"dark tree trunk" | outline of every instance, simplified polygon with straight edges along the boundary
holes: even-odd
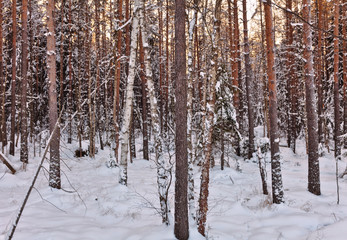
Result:
[[[22,0],[22,11],[21,15],[22,19],[22,68],[21,99],[21,144],[20,159],[24,164],[28,163],[28,129],[27,122],[28,124],[27,117],[27,90],[28,80],[27,76],[28,68],[28,14],[27,16],[28,10],[28,4],[27,0]]]
[[[0,13],[0,90],[1,88],[0,94],[2,95],[1,98],[0,102],[1,106],[1,113],[0,111],[1,117],[1,121],[0,125],[1,129],[0,128],[1,133],[1,137],[0,141],[2,142],[2,148],[4,148],[7,144],[7,140],[6,121],[5,100],[5,91],[6,87],[3,70],[4,65],[3,60],[3,30],[2,26],[3,20],[3,15],[1,10]],[[3,1],[1,0],[0,1],[0,9],[2,9],[3,5]]]
[[[57,103],[56,82],[56,55],[55,53],[56,49],[55,45],[56,43],[55,38],[54,19],[53,14],[55,5],[53,0],[48,0],[47,7],[47,25],[49,34],[47,34],[47,66],[49,86],[49,122],[50,132],[53,133],[53,139],[50,145],[50,159],[49,182],[49,186],[59,189],[61,188],[60,169],[60,133],[59,128],[54,132],[54,128],[58,119]]]
[[[343,103],[344,111],[344,115],[343,119],[344,123],[344,134],[347,134],[347,40],[346,42],[347,36],[347,5],[345,2],[344,7],[342,12],[344,13],[344,21],[342,33],[345,40],[343,42],[343,88],[343,95],[344,99]],[[347,148],[347,137],[345,137],[344,140],[344,148]]]
[[[249,139],[248,154],[248,159],[251,159],[254,151],[254,120],[253,105],[251,93],[251,85],[253,81],[253,76],[251,64],[250,59],[250,53],[248,36],[247,11],[247,7],[246,0],[242,0],[243,6],[243,12],[244,44],[245,69],[246,93],[247,98],[248,114],[248,121],[249,125],[248,134]]]
[[[316,195],[320,195],[320,176],[319,171],[318,148],[318,120],[315,96],[314,72],[313,65],[312,42],[312,31],[310,26],[306,22],[310,22],[311,18],[311,5],[310,0],[303,0],[303,16],[305,20],[303,27],[304,54],[305,62],[305,77],[306,99],[307,122],[308,140],[308,190],[312,193]]]
[[[339,20],[340,6],[340,2],[339,0],[335,0],[334,3],[335,3],[334,20],[334,70],[333,74],[334,80],[334,108],[335,128],[335,132],[334,136],[335,144],[335,158],[340,159],[341,157],[341,141],[339,137],[341,133],[340,126],[340,106],[339,85],[339,81],[338,77],[339,73],[339,38],[338,40],[339,32]]]
[[[11,130],[10,145],[10,149],[9,153],[14,156],[15,154],[15,130],[16,102],[16,43],[17,31],[16,10],[16,0],[13,0],[12,3],[12,67],[11,65],[12,71],[11,92]]]
[[[271,161],[272,181],[272,191],[273,203],[279,204],[283,202],[283,189],[280,158],[278,125],[277,102],[276,79],[275,66],[274,43],[273,33],[274,34],[271,3],[271,0],[267,0],[264,4],[266,32],[267,52],[267,71],[269,86],[269,106],[270,130]]]
[[[318,133],[319,143],[323,143],[323,122],[324,120],[322,115],[323,113],[323,94],[322,79],[324,75],[324,72],[322,68],[323,63],[322,58],[323,58],[322,33],[323,24],[322,21],[323,21],[322,16],[322,0],[315,0],[317,1],[318,9],[318,35],[317,64],[317,73],[318,71],[317,77],[318,109]]]
[[[187,139],[187,90],[186,67],[185,18],[186,20],[185,5],[185,0],[175,0],[175,62],[176,84],[176,88],[175,92],[176,98],[175,110],[176,134],[175,142],[176,146],[176,170],[175,193],[175,221],[174,232],[177,239],[184,240],[189,238],[188,207],[187,195],[188,179],[188,162]]]
[[[149,160],[148,141],[148,130],[147,109],[147,95],[145,71],[144,58],[144,52],[142,44],[142,35],[140,31],[139,36],[140,56],[141,71],[140,74],[142,89],[142,116],[143,124],[142,128],[143,132],[143,158],[147,160]]]

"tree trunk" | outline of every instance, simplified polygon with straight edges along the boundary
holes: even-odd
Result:
[[[338,40],[339,32],[339,21],[340,5],[340,1],[338,0],[334,0],[335,9],[334,14],[334,63],[333,67],[334,71],[333,73],[334,81],[334,108],[335,128],[335,132],[334,136],[335,144],[335,158],[337,159],[341,159],[341,141],[339,137],[341,133],[340,128],[340,106],[339,85],[339,81],[338,77],[339,73],[339,38]]]
[[[147,42],[147,32],[145,26],[146,26],[144,16],[145,5],[144,0],[142,0],[141,3],[140,18],[139,16],[140,21],[143,49],[144,47],[145,58],[144,60],[146,73],[148,93],[149,98],[150,102],[150,109],[152,122],[152,126],[154,138],[155,160],[157,167],[157,178],[159,198],[161,209],[162,222],[167,225],[169,225],[169,220],[168,216],[169,212],[168,199],[168,191],[170,186],[171,178],[171,170],[166,168],[167,163],[166,162],[162,155],[163,140],[162,135],[160,129],[160,121],[158,108],[157,101],[155,94],[153,78],[152,73],[152,69],[150,61],[149,46]]]
[[[142,35],[140,31],[139,36],[140,56],[141,71],[140,74],[142,90],[142,119],[143,127],[142,125],[143,135],[143,158],[147,160],[149,160],[148,141],[148,127],[147,106],[147,95],[145,70],[144,61],[144,53],[142,41]]]
[[[253,74],[250,59],[250,53],[248,37],[247,10],[246,0],[243,0],[243,20],[244,42],[244,49],[245,65],[245,69],[246,93],[247,97],[248,115],[249,128],[248,131],[249,138],[248,155],[248,159],[251,159],[254,151],[254,118],[253,105],[251,93],[251,89],[250,88],[253,81]]]
[[[241,83],[239,80],[240,76],[239,75],[240,53],[240,45],[239,40],[240,36],[239,32],[238,13],[238,7],[237,5],[238,1],[234,0],[234,7],[233,11],[234,15],[234,25],[233,50],[234,54],[233,55],[232,76],[233,85],[235,90],[233,98],[234,106],[236,110],[237,121],[239,124],[240,131],[242,127],[242,114],[241,107],[242,103],[240,101],[241,93],[240,91]],[[236,140],[236,153],[239,157],[241,153],[240,141],[236,136],[235,142]]]
[[[71,8],[72,0],[69,0],[69,57],[68,61],[69,71],[69,93],[68,104],[69,122],[68,139],[68,143],[72,143],[72,123],[73,105],[73,85],[72,72],[73,74],[72,65],[72,37],[73,39],[72,30],[72,10]]]
[[[134,97],[134,92],[133,87],[135,78],[136,58],[136,52],[138,39],[139,21],[138,17],[140,5],[139,0],[135,0],[135,9],[133,17],[131,39],[130,51],[129,64],[129,72],[127,82],[125,104],[124,111],[123,124],[121,130],[121,147],[120,170],[120,178],[119,183],[123,185],[127,185],[127,164],[128,160],[129,140],[130,128],[131,120],[132,108]]]
[[[198,6],[197,5],[199,1],[195,0],[194,5],[193,16],[189,23],[189,29],[188,52],[188,74],[187,79],[188,83],[187,88],[188,86],[187,93],[187,138],[188,160],[188,192],[189,212],[193,219],[195,219],[195,208],[194,185],[194,173],[193,168],[194,164],[193,153],[193,138],[192,134],[193,122],[192,123],[193,115],[193,77],[194,79],[193,70],[193,63],[194,45],[193,47],[194,32],[197,19],[197,10]]]
[[[213,27],[213,32],[211,37],[212,47],[212,52],[213,54],[210,65],[211,65],[211,79],[209,91],[208,95],[209,97],[208,102],[208,106],[206,110],[206,118],[204,124],[204,144],[205,142],[204,151],[205,157],[204,162],[202,167],[200,191],[199,201],[198,220],[197,218],[198,225],[198,229],[199,233],[205,236],[206,230],[205,232],[208,207],[209,183],[209,179],[210,161],[212,153],[212,138],[214,117],[215,103],[215,97],[216,99],[215,91],[217,79],[218,57],[218,52],[217,48],[219,41],[220,33],[219,35],[221,21],[220,18],[221,10],[221,6],[222,0],[217,0],[215,4],[214,22]]]
[[[303,27],[304,54],[305,62],[305,77],[306,99],[307,124],[308,140],[308,190],[312,193],[316,195],[320,195],[320,176],[319,171],[318,148],[318,120],[315,96],[314,73],[313,65],[312,44],[312,32],[311,28],[308,23],[311,21],[311,5],[310,0],[303,0],[303,16],[305,20]]]
[[[114,93],[114,100],[113,117],[115,129],[115,142],[116,144],[115,149],[115,153],[116,161],[118,162],[119,137],[119,126],[120,118],[119,120],[120,110],[120,92],[121,70],[121,64],[122,42],[122,30],[118,30],[117,35],[117,49],[115,52],[115,72]],[[122,8],[123,4],[123,0],[119,0],[118,5],[118,15],[119,23],[122,23],[123,17]],[[129,62],[130,64],[130,59]]]
[[[27,122],[28,124],[27,115],[27,89],[28,81],[27,77],[28,67],[28,14],[27,16],[28,10],[28,4],[27,0],[22,0],[22,14],[21,12],[22,21],[22,69],[21,100],[21,144],[20,159],[24,164],[28,164],[28,129]]]
[[[47,40],[47,66],[49,86],[49,120],[50,132],[53,133],[53,140],[50,146],[50,157],[49,186],[54,188],[61,189],[60,168],[60,154],[59,150],[60,144],[60,134],[59,127],[55,132],[54,129],[55,125],[58,119],[57,104],[56,81],[56,49],[55,45],[56,43],[55,38],[54,19],[53,15],[54,7],[54,0],[48,0],[47,9],[47,25],[48,29]]]
[[[15,130],[16,104],[16,43],[17,31],[16,10],[16,0],[12,0],[12,67],[11,65],[12,71],[11,92],[11,130],[10,145],[10,149],[9,153],[14,156],[15,154]]]
[[[7,140],[6,121],[5,100],[5,92],[6,86],[4,76],[3,67],[4,69],[3,56],[3,26],[2,28],[3,20],[3,14],[1,10],[0,13],[0,94],[2,94],[0,102],[1,106],[1,113],[0,111],[1,116],[1,120],[0,124],[1,130],[0,128],[1,133],[1,137],[0,141],[2,142],[2,148],[4,148],[7,144]],[[0,9],[4,8],[3,7],[3,2],[4,1],[0,0]]]
[[[321,0],[316,0],[318,5],[318,32],[317,61],[317,73],[318,71],[317,77],[318,109],[318,133],[319,143],[323,143],[323,122],[324,120],[322,114],[323,116],[323,93],[322,80],[322,76],[324,76],[324,72],[322,68],[323,63],[322,58],[323,58],[322,33],[323,24],[322,21],[323,21],[322,16],[322,7],[323,1]]]
[[[342,12],[344,13],[343,28],[342,32],[344,40],[343,43],[343,94],[344,102],[343,100],[344,114],[344,118],[343,116],[344,122],[344,134],[347,134],[347,39],[347,13],[347,5],[346,2],[343,6],[343,10]],[[344,148],[347,148],[347,137],[345,137],[344,140]]]
[[[279,144],[279,140],[277,112],[277,102],[276,79],[275,66],[274,43],[273,33],[274,34],[271,3],[271,0],[267,0],[264,4],[266,31],[267,53],[267,71],[269,87],[269,106],[270,130],[271,161],[272,181],[272,191],[273,203],[279,204],[283,202],[283,189],[280,158]]]
[[[176,165],[175,198],[175,225],[174,232],[177,239],[181,240],[185,240],[189,238],[188,207],[187,197],[188,177],[188,161],[187,138],[187,89],[186,62],[185,21],[186,17],[185,8],[185,0],[175,0],[175,61],[176,85],[175,93],[176,97],[175,111],[176,133],[175,137],[176,153]],[[192,38],[192,34],[189,34],[189,41],[191,46]],[[193,33],[193,28],[189,30]]]

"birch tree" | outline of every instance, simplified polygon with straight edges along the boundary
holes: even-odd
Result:
[[[151,62],[150,64],[150,59],[149,46],[147,42],[147,33],[144,15],[145,5],[145,1],[141,0],[141,7],[139,19],[141,28],[142,40],[143,47],[145,56],[144,60],[145,66],[145,70],[147,82],[147,89],[150,105],[150,109],[152,124],[153,135],[154,139],[155,159],[157,166],[157,180],[161,214],[162,218],[162,222],[167,225],[170,225],[169,218],[168,191],[170,186],[171,178],[171,170],[163,157],[162,153],[163,143],[163,137],[160,130],[160,121],[158,107],[158,102],[155,94]]]
[[[193,168],[194,164],[193,153],[193,137],[192,133],[193,121],[192,123],[193,115],[193,77],[194,79],[193,70],[193,60],[194,48],[193,44],[194,32],[196,25],[197,20],[197,16],[198,0],[195,0],[193,8],[193,16],[189,23],[189,27],[188,52],[188,72],[187,79],[188,83],[187,96],[187,138],[188,160],[188,196],[189,212],[193,219],[195,219],[195,207],[194,184],[194,173]]]
[[[120,176],[119,183],[123,185],[127,185],[127,168],[129,145],[129,139],[131,119],[132,109],[134,94],[133,86],[134,86],[136,62],[136,54],[138,38],[139,24],[139,14],[141,6],[139,0],[135,0],[135,6],[133,16],[131,39],[130,51],[129,64],[129,72],[127,82],[125,103],[124,112],[123,124],[121,130],[121,146],[120,169]]]

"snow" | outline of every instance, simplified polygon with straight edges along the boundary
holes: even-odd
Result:
[[[137,240],[174,239],[173,226],[166,226],[161,223],[161,217],[157,212],[160,208],[156,178],[156,163],[142,159],[141,146],[142,139],[137,138],[137,157],[132,164],[128,164],[128,187],[118,184],[119,168],[107,168],[106,164],[109,159],[110,149],[100,150],[94,159],[73,157],[73,151],[78,148],[78,144],[66,145],[62,148],[62,187],[70,192],[52,189],[48,185],[47,174],[42,169],[35,186],[36,190],[32,192],[13,239],[57,240],[64,239],[112,239]],[[243,160],[234,156],[229,159],[237,159],[241,166],[242,172],[236,171],[236,161],[229,160],[230,167],[221,172],[218,162],[219,156],[214,157],[217,165],[211,171],[209,203],[209,209],[207,217],[207,239],[230,240],[289,239],[326,239],[343,240],[347,234],[347,178],[340,180],[340,205],[336,205],[335,161],[332,153],[326,153],[320,159],[322,196],[315,196],[307,191],[307,159],[304,140],[298,140],[296,155],[289,148],[281,147],[282,169],[285,203],[278,205],[271,204],[271,198],[262,194],[260,175],[257,162]],[[0,240],[4,239],[11,226],[32,180],[33,175],[40,160],[38,156],[34,158],[31,151],[27,171],[20,170],[19,149],[17,149],[16,156],[8,158],[18,171],[15,175],[11,175],[4,164],[0,164]],[[190,240],[206,239],[197,233],[196,224],[190,222]],[[172,219],[174,211],[174,178],[169,191],[169,202]],[[271,190],[270,153],[266,153],[266,161],[268,190]],[[200,174],[195,166],[194,171],[196,200],[199,194]],[[345,162],[340,162],[340,171],[345,170]],[[256,128],[257,136],[261,136],[262,129]],[[48,162],[43,164],[48,170]],[[282,146],[286,140],[281,139]],[[153,152],[150,159],[154,159]]]

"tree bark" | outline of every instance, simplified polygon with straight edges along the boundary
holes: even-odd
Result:
[[[123,185],[127,185],[127,168],[129,145],[129,139],[131,119],[132,108],[134,97],[134,92],[133,87],[135,78],[136,58],[136,52],[138,40],[139,21],[139,17],[138,17],[140,5],[139,0],[135,0],[135,8],[132,25],[131,42],[130,48],[129,67],[129,72],[127,82],[125,104],[124,111],[123,124],[121,130],[121,147],[120,170],[120,176],[119,183]]]
[[[311,21],[311,4],[310,0],[303,0],[303,16],[305,20],[303,27],[304,54],[305,62],[305,78],[306,100],[307,123],[308,141],[308,190],[312,193],[316,195],[320,195],[320,176],[319,171],[318,148],[318,118],[315,97],[314,71],[313,66],[312,41],[312,32],[311,28],[308,23]]]
[[[344,118],[343,116],[344,122],[344,134],[347,134],[347,39],[347,3],[344,3],[342,12],[344,13],[343,28],[342,32],[344,40],[343,43],[343,94],[344,102],[343,100],[344,114]],[[345,137],[344,140],[344,148],[347,148],[347,137]]]
[[[10,149],[9,153],[14,156],[15,154],[15,127],[16,111],[16,45],[17,29],[16,12],[17,14],[16,7],[16,0],[12,0],[12,67],[11,65],[12,71],[11,92],[11,130],[10,145]]]
[[[334,62],[333,66],[334,90],[334,108],[335,128],[335,132],[334,136],[335,144],[335,158],[337,159],[341,159],[341,141],[339,137],[341,133],[340,126],[340,106],[339,85],[339,51],[339,41],[338,37],[339,35],[339,31],[340,1],[338,0],[334,0],[335,9],[334,14]]]
[[[246,92],[247,97],[248,115],[248,121],[249,125],[248,134],[249,139],[248,154],[248,159],[251,159],[254,151],[254,118],[253,105],[251,93],[251,89],[250,88],[253,81],[253,74],[250,59],[250,53],[248,35],[247,13],[247,11],[246,0],[242,0],[243,6],[243,20],[244,42],[244,50],[245,66],[245,70]]]
[[[175,93],[176,97],[175,111],[176,133],[175,137],[176,153],[176,170],[175,177],[176,175],[175,188],[175,221],[174,232],[177,239],[181,240],[185,240],[189,238],[188,207],[187,195],[188,179],[188,161],[187,138],[187,87],[186,64],[185,19],[186,19],[185,6],[185,0],[175,0],[175,61],[176,85]],[[190,42],[192,41],[192,36],[189,36]]]
[[[21,144],[20,159],[23,164],[28,164],[28,130],[27,107],[27,90],[28,80],[27,76],[28,70],[28,14],[27,16],[28,10],[28,4],[27,0],[22,0],[22,10],[21,14],[22,20],[22,68],[21,101]]]
[[[49,86],[49,120],[50,132],[53,133],[52,139],[53,138],[52,142],[50,146],[50,159],[49,182],[50,187],[59,189],[61,188],[60,169],[60,133],[59,128],[55,131],[55,126],[58,119],[57,103],[56,82],[56,47],[54,23],[54,18],[53,14],[55,5],[53,0],[48,0],[47,9],[47,25],[48,29],[47,40],[47,66]]]
[[[193,16],[189,23],[189,28],[188,51],[188,74],[187,79],[188,83],[187,88],[188,86],[187,93],[187,138],[188,160],[188,192],[189,212],[193,219],[195,219],[195,207],[194,186],[194,173],[193,168],[194,164],[193,153],[193,137],[192,133],[193,123],[192,121],[193,117],[193,80],[194,76],[193,71],[193,59],[194,49],[193,42],[197,19],[197,8],[198,0],[194,0],[194,5]]]
[[[204,150],[205,157],[202,168],[201,177],[198,217],[197,221],[198,225],[198,229],[199,233],[205,236],[206,232],[205,233],[207,215],[208,207],[209,183],[209,179],[210,161],[212,153],[212,138],[214,118],[215,102],[216,94],[215,96],[215,91],[217,79],[218,57],[218,52],[217,48],[219,41],[219,34],[221,21],[220,18],[221,10],[221,6],[222,0],[217,0],[215,4],[214,14],[214,18],[213,31],[211,38],[212,50],[213,55],[211,60],[210,58],[211,72],[211,78],[209,91],[208,96],[208,102],[206,112],[206,116],[204,124],[204,138],[203,142],[205,143]]]
[[[279,143],[278,123],[277,104],[276,78],[275,67],[274,42],[274,34],[272,14],[271,0],[267,0],[264,4],[265,20],[266,29],[267,55],[267,71],[269,86],[269,106],[270,130],[271,161],[272,181],[272,191],[273,203],[279,204],[283,202],[283,189],[280,158]]]
[[[167,168],[167,164],[162,154],[163,140],[162,134],[160,130],[160,121],[158,107],[157,103],[158,103],[155,93],[152,71],[150,60],[149,46],[147,42],[147,33],[145,21],[144,16],[145,4],[144,0],[141,0],[141,4],[140,17],[139,17],[141,29],[142,38],[142,42],[144,50],[145,57],[144,61],[145,65],[148,93],[148,95],[150,102],[150,108],[152,123],[152,127],[154,138],[155,160],[157,167],[157,179],[159,198],[161,210],[162,222],[167,225],[170,224],[168,216],[169,212],[168,197],[168,191],[170,186],[171,180],[171,170]]]
[[[148,126],[147,105],[147,94],[146,83],[147,85],[145,73],[144,58],[144,53],[142,41],[142,35],[140,31],[139,35],[140,57],[141,70],[140,74],[142,90],[142,121],[143,127],[142,125],[143,135],[143,158],[147,160],[149,160],[148,141]]]
[[[7,144],[7,140],[6,121],[5,100],[5,92],[6,86],[4,77],[4,73],[3,52],[3,26],[2,28],[3,20],[3,14],[1,10],[0,13],[0,94],[2,94],[1,99],[1,113],[0,111],[1,117],[1,121],[0,125],[1,129],[0,128],[1,133],[1,137],[0,141],[2,142],[2,148],[4,148]],[[4,8],[3,7],[3,2],[4,1],[0,0],[0,9]]]

